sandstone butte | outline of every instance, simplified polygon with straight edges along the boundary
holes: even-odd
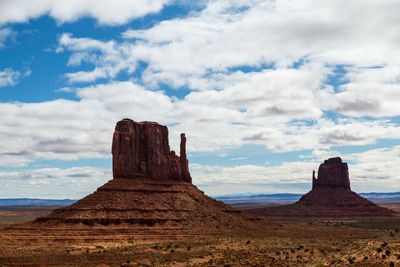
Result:
[[[389,209],[383,208],[360,196],[351,190],[347,163],[343,163],[340,157],[327,159],[319,166],[318,173],[318,178],[315,177],[315,171],[313,171],[312,180],[312,190],[300,198],[300,200],[293,204],[281,206],[265,208],[254,209],[246,211],[248,214],[266,217],[388,217],[395,216],[395,212]]]
[[[137,238],[144,235],[147,240],[151,236],[155,238],[178,238],[184,236],[230,233],[238,234],[255,232],[259,233],[271,226],[280,225],[244,214],[228,205],[207,196],[193,184],[189,170],[186,152],[186,135],[181,133],[180,156],[170,149],[168,135],[168,128],[153,122],[138,122],[128,119],[123,119],[117,123],[113,137],[112,147],[113,163],[113,179],[108,182],[89,195],[69,206],[56,209],[47,216],[39,218],[32,222],[13,226],[6,229],[15,239],[15,233],[20,239],[49,238],[64,240],[80,238],[86,240],[112,240],[124,237]]]

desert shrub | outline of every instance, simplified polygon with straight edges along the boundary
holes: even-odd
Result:
[[[364,260],[367,260],[368,258],[368,256],[364,256]]]
[[[377,248],[377,252],[380,253],[382,252],[382,249],[381,248]]]
[[[382,259],[386,259],[386,255],[384,253],[382,256]]]
[[[173,253],[176,251],[173,249],[171,249],[170,252]]]
[[[381,247],[386,247],[388,243],[386,242],[385,242],[381,244]]]
[[[389,256],[391,254],[390,250],[386,250],[385,253],[385,254]]]
[[[187,246],[187,251],[191,251],[191,247],[189,246]]]
[[[390,267],[394,267],[395,263],[394,265],[394,262],[391,261],[389,264]]]
[[[349,264],[353,264],[354,263],[354,259],[352,258],[348,258],[348,260]]]
[[[250,242],[252,241],[248,240],[247,239],[246,244],[250,244]]]

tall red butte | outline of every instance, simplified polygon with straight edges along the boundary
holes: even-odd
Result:
[[[234,233],[258,231],[270,223],[244,214],[221,202],[208,197],[193,184],[189,171],[185,145],[186,141],[185,135],[181,133],[180,157],[170,150],[167,127],[154,122],[138,122],[128,119],[123,119],[117,123],[113,137],[112,149],[113,159],[113,179],[108,182],[89,195],[69,206],[56,209],[47,216],[39,218],[30,223],[11,227],[15,229],[42,229],[45,233],[49,229],[65,229],[62,231],[73,231],[71,235],[77,236],[76,232],[80,229],[103,229],[97,233],[92,233],[90,239],[99,233],[103,241],[107,233],[115,239],[115,230],[120,237],[122,229],[126,235],[138,236],[145,235],[169,234],[181,236],[190,233],[199,235],[229,232]]]
[[[381,207],[366,199],[358,195],[351,190],[347,163],[343,163],[340,157],[327,159],[319,166],[318,173],[318,178],[315,177],[315,173],[313,170],[312,183],[312,190],[301,197],[299,201],[294,204],[274,207],[248,210],[246,211],[248,214],[266,217],[390,217],[395,215],[394,211]]]

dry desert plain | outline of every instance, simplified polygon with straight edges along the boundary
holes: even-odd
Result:
[[[65,229],[58,232],[45,234],[41,232],[25,234],[21,231],[17,237],[14,231],[3,229],[0,233],[0,266],[45,266],[52,265],[75,266],[329,266],[400,266],[400,217],[390,218],[282,218],[268,218],[271,222],[267,224],[264,231],[254,232],[238,231],[212,235],[199,232],[180,236],[179,231],[165,235],[160,228],[160,233],[154,225],[151,232],[136,230],[138,232],[128,231],[129,225],[119,225],[112,231],[109,227],[99,228],[90,235],[84,234],[86,227]],[[9,207],[0,209],[0,223],[3,228],[7,225],[31,220],[35,217],[43,216],[49,213],[54,207]],[[400,202],[381,202],[378,204],[400,212]],[[259,208],[261,204],[238,204],[232,206],[244,211],[253,208]]]

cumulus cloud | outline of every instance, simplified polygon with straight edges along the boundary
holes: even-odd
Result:
[[[336,122],[329,119],[316,119],[309,123],[294,123],[280,114],[275,113],[255,115],[252,109],[281,102],[281,98],[286,99],[291,90],[286,91],[282,89],[280,93],[275,94],[275,99],[261,100],[242,97],[244,102],[251,101],[248,105],[240,102],[234,92],[230,98],[229,90],[236,90],[227,88],[227,94],[223,91],[216,91],[209,95],[213,91],[192,92],[183,99],[178,99],[167,95],[162,91],[151,91],[130,81],[114,82],[75,89],[79,101],[61,99],[37,103],[0,103],[0,112],[4,115],[0,127],[0,159],[1,166],[22,166],[39,158],[47,159],[72,160],[83,158],[100,158],[109,157],[113,130],[115,122],[125,117],[139,121],[150,120],[169,125],[172,149],[179,147],[179,134],[184,131],[188,137],[188,151],[194,152],[205,151],[217,151],[223,149],[239,147],[245,144],[253,144],[265,146],[268,151],[279,152],[310,149],[328,149],[333,146],[372,144],[382,137],[396,139],[400,134],[400,127],[396,124],[377,120],[373,121],[352,119],[345,119]],[[313,108],[306,112],[293,115],[290,109],[297,108],[294,101],[289,108],[288,116],[296,118],[318,117],[318,109],[315,116]],[[223,98],[217,95],[224,94]]]
[[[0,129],[0,136],[2,140],[0,144],[0,155],[8,160],[0,162],[2,166],[20,166],[38,158],[71,160],[78,159],[82,157],[91,158],[107,157],[109,153],[113,124],[117,119],[115,115],[111,114],[103,107],[101,103],[94,102],[74,101],[63,100],[59,100],[37,103],[0,103],[0,110],[4,115]]]
[[[400,113],[400,108],[398,104],[400,100],[400,68],[398,64],[387,65],[367,68],[358,67],[347,67],[347,72],[343,79],[350,81],[344,84],[339,87],[339,92],[328,91],[321,91],[320,96],[322,101],[327,104],[327,108],[340,113],[350,116],[358,117],[363,116],[368,116],[377,118],[387,116],[398,116]]]
[[[92,0],[72,0],[68,1],[58,0],[33,0],[29,1],[19,0],[6,0],[0,2],[0,24],[19,22],[26,22],[27,20],[48,14],[61,23],[72,22],[83,17],[91,17],[96,19],[100,24],[113,25],[126,23],[133,19],[145,16],[146,14],[159,12],[164,6],[170,2],[169,0],[137,0],[133,1],[117,0],[111,2],[104,0],[90,1]]]
[[[115,78],[116,75],[122,71],[126,71],[131,74],[135,69],[138,61],[129,59],[132,57],[130,47],[125,44],[119,44],[112,40],[107,42],[100,41],[89,38],[74,38],[71,33],[63,33],[59,39],[59,46],[56,51],[60,53],[67,49],[73,52],[67,64],[69,66],[79,66],[85,63],[94,65],[95,69],[88,71],[81,71],[65,74],[70,83],[79,82],[93,82],[102,78]]]
[[[0,71],[0,87],[11,86],[15,85],[21,75],[20,72],[14,70],[9,68],[3,69],[5,70]]]
[[[400,112],[397,105],[399,80],[398,67],[400,59],[399,48],[400,33],[394,29],[400,27],[400,21],[394,10],[400,9],[398,1],[386,1],[383,5],[371,0],[347,5],[342,1],[325,1],[307,0],[294,4],[287,0],[245,2],[220,0],[209,2],[205,8],[186,17],[164,21],[151,28],[142,30],[129,30],[122,33],[124,41],[101,41],[88,38],[75,38],[70,34],[65,34],[60,38],[59,51],[72,51],[68,65],[77,67],[83,64],[92,64],[94,69],[74,72],[66,74],[70,82],[91,82],[104,78],[115,78],[121,71],[132,75],[141,61],[147,64],[139,80],[153,90],[163,84],[177,88],[184,87],[194,90],[222,90],[227,93],[225,89],[241,83],[242,93],[256,82],[257,77],[264,77],[265,87],[270,86],[271,97],[279,91],[278,87],[291,88],[292,94],[299,88],[309,87],[309,91],[299,90],[298,95],[289,95],[279,103],[253,110],[253,115],[270,114],[288,116],[301,114],[310,118],[318,117],[322,111],[333,111],[347,116],[362,117],[399,116]],[[344,66],[347,72],[344,78],[347,82],[339,88],[334,88],[327,83],[329,75],[333,75],[336,65]],[[251,72],[261,72],[256,74],[240,72],[243,67],[250,68]],[[264,91],[252,89],[255,98]],[[297,105],[287,104],[294,99],[298,101]],[[296,71],[303,64],[303,72]],[[307,94],[315,99],[305,98]],[[270,68],[277,72],[267,72]],[[315,77],[309,77],[311,72]]]
[[[75,167],[67,169],[51,168],[43,168],[26,171],[0,172],[0,180],[2,185],[0,189],[0,195],[6,198],[11,197],[16,198],[20,197],[37,198],[45,198],[60,199],[64,198],[77,199],[81,198],[94,191],[100,186],[112,178],[111,170],[91,167]]]

